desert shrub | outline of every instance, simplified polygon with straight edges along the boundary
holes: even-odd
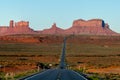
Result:
[[[31,70],[29,71],[21,72],[15,75],[14,78],[17,79],[27,76],[33,74],[37,72],[37,70]]]
[[[101,80],[97,77],[95,76],[91,76],[87,79],[92,80]]]

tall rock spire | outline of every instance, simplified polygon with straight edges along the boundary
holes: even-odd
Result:
[[[53,23],[52,28],[57,28],[56,23]]]
[[[9,27],[12,28],[14,27],[14,21],[12,20],[10,20]]]

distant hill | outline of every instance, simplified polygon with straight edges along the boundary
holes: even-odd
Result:
[[[110,29],[108,24],[103,21],[105,20],[99,19],[95,19],[87,20],[87,21],[82,19],[78,19],[78,20],[73,21],[73,25],[70,28],[66,29],[62,29],[58,27],[56,27],[58,26],[54,23],[51,28],[42,30],[43,31],[36,31],[30,28],[29,26],[29,22],[22,21],[14,23],[13,19],[12,21],[11,19],[9,26],[0,26],[0,35],[6,35],[21,34],[45,34],[60,35],[71,35],[69,34],[76,35],[105,35],[116,36],[120,35],[120,34],[119,34],[115,32]]]

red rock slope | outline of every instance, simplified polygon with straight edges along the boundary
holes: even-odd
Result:
[[[42,32],[42,34],[61,34],[65,31],[62,29],[57,27],[55,23],[54,23],[50,29],[44,29]]]
[[[64,30],[60,28],[57,27],[55,23],[53,24],[51,28],[47,29],[45,29],[42,31],[35,31],[29,27],[29,22],[21,21],[14,24],[14,21],[12,20],[10,21],[10,25],[8,26],[0,26],[0,35],[4,35],[19,34],[54,34],[52,35],[61,34],[63,35],[68,34],[83,35],[111,35],[109,36],[113,35],[111,36],[116,35],[114,36],[119,35],[120,35],[120,34],[119,34],[115,32],[110,29],[108,24],[107,24],[101,19],[94,19],[86,21],[81,19],[77,19],[79,20],[75,20],[73,23],[72,27],[69,28]]]
[[[68,34],[75,34],[80,35],[78,34],[91,35],[119,35],[117,33],[112,31],[109,27],[110,26],[103,21],[104,20],[98,19],[94,19],[86,21],[81,19],[77,20],[76,19],[73,23],[72,27],[68,28],[70,29],[65,30],[65,33]]]
[[[34,30],[29,27],[29,22],[22,21],[18,22],[17,21],[14,25],[14,21],[12,19],[10,22],[10,25],[5,27],[4,26],[0,26],[0,35],[4,35],[17,34],[33,34],[36,32]]]

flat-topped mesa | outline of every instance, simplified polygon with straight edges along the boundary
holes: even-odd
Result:
[[[88,20],[86,21],[82,19],[77,19],[79,20],[75,20],[73,23],[73,28],[75,26],[88,27],[104,27],[102,28],[107,27],[109,26],[105,24],[104,20],[100,19],[94,19]]]
[[[10,19],[9,26],[5,27],[4,26],[0,26],[0,35],[4,35],[17,34],[33,34],[36,32],[34,30],[29,27],[29,22],[25,21],[13,22],[15,21],[11,20]]]
[[[21,21],[13,23],[15,22],[12,20],[10,20],[9,27],[9,28],[20,27],[29,27],[29,22],[25,21]]]
[[[15,27],[29,27],[29,22],[23,21],[19,21],[21,22],[16,22],[15,25]]]
[[[82,19],[77,19],[79,20],[75,20],[73,23],[72,27],[71,27],[66,30],[65,31],[66,34],[70,34],[83,35],[120,35],[110,29],[108,24],[105,23],[104,20],[100,19],[94,19],[88,20],[86,21]]]
[[[47,28],[49,29],[45,29],[41,31],[35,31],[29,27],[29,22],[25,21],[14,22],[13,20],[10,21],[9,26],[0,26],[0,35],[4,35],[19,34],[56,34],[54,35],[58,34],[56,35],[63,34],[68,34],[83,35],[111,35],[109,36],[114,35],[120,35],[120,34],[117,33],[113,31],[108,27],[110,26],[103,21],[105,20],[100,19],[96,19],[86,20],[88,21],[81,19],[77,19],[79,20],[75,20],[73,23],[72,27],[71,27],[67,29],[62,29],[58,27],[57,26],[55,22],[52,26],[53,27]]]

